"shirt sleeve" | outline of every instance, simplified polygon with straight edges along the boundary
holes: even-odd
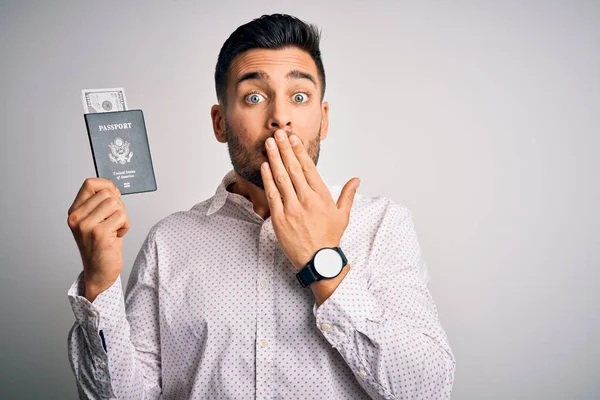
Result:
[[[120,275],[111,287],[102,292],[91,302],[83,296],[83,271],[68,290],[68,297],[76,320],[68,335],[68,354],[70,363],[76,379],[78,393],[81,399],[159,399],[161,392],[161,377],[158,320],[157,277],[157,262],[155,252],[154,231],[153,227],[142,246],[134,263],[128,284],[127,295],[123,295]],[[142,319],[143,323],[136,327]]]
[[[391,202],[375,237],[372,254],[378,254],[374,268],[352,268],[352,260],[348,260],[350,269],[331,296],[319,306],[315,303],[313,309],[317,326],[331,345],[337,349],[354,374],[362,388],[374,399],[450,399],[452,390],[456,362],[445,333],[440,323],[435,303],[427,287],[427,269],[418,240],[411,211]]]

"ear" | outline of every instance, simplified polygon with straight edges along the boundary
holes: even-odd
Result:
[[[224,113],[223,106],[218,104],[216,104],[211,107],[211,116],[213,128],[214,133],[217,140],[222,143],[226,143],[225,128],[225,117]]]
[[[321,126],[321,133],[320,140],[324,140],[327,137],[329,124],[329,106],[328,102],[323,102],[321,106],[322,111]]]

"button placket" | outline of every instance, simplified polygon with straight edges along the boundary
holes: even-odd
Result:
[[[320,327],[323,331],[327,332],[332,330],[332,326],[330,324],[326,323],[321,323]]]
[[[259,247],[258,264],[256,280],[257,284],[257,302],[256,306],[257,324],[255,340],[256,340],[256,393],[258,397],[268,397],[272,396],[274,370],[273,351],[272,347],[274,335],[274,306],[273,291],[269,290],[272,282],[274,273],[276,241],[274,239],[270,223],[266,222],[261,228],[259,238]]]

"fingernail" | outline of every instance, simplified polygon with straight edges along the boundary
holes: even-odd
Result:
[[[275,136],[278,140],[282,140],[284,139],[286,135],[283,131],[279,130],[275,132]]]
[[[267,146],[270,148],[274,148],[275,144],[274,139],[272,138],[268,138],[266,142]]]
[[[298,144],[298,140],[297,136],[293,135],[289,137],[291,143],[294,145]]]

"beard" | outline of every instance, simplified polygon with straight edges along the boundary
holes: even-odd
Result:
[[[225,134],[228,146],[228,151],[233,168],[235,172],[247,181],[258,187],[264,191],[264,185],[261,173],[261,166],[264,161],[269,161],[266,149],[266,139],[270,137],[274,137],[274,131],[270,133],[253,144],[248,144],[241,140],[240,135],[232,130],[230,125],[225,119]],[[317,165],[320,151],[320,141],[321,127],[315,135],[313,139],[309,140],[308,148],[305,148],[316,166]],[[305,141],[301,141],[303,146]]]

